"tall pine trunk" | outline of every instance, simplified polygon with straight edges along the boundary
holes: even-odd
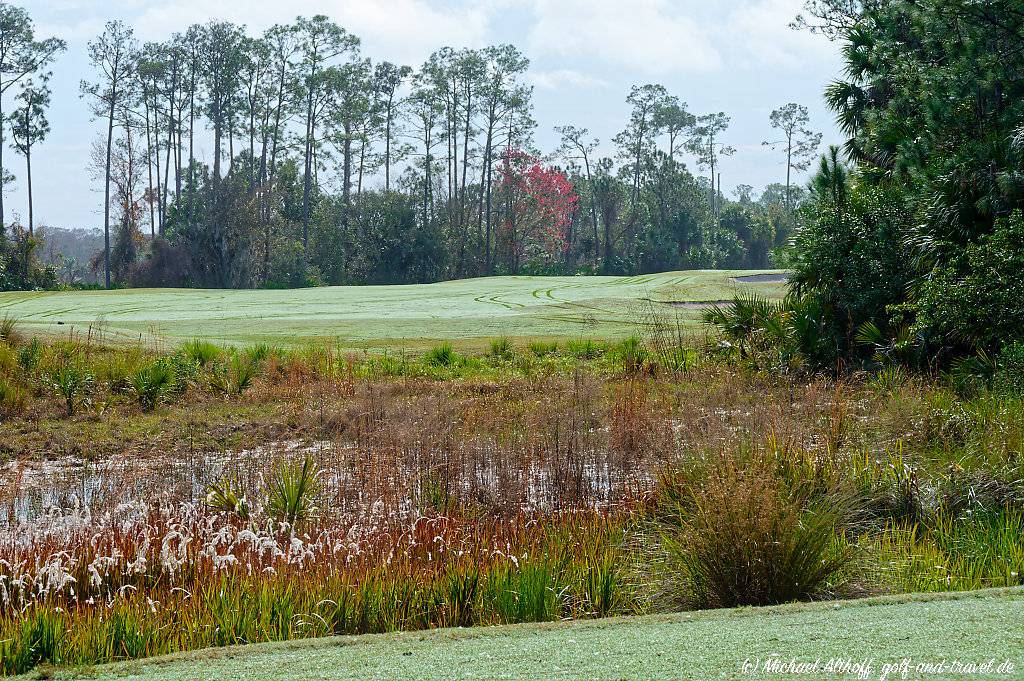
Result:
[[[150,192],[147,198],[150,208],[151,232],[151,237],[155,238],[156,228],[156,224],[155,209],[151,192],[153,189],[153,154],[151,134],[149,102],[148,97],[144,93],[144,106],[145,128],[147,150],[146,150],[148,185]]]
[[[394,90],[392,90],[388,100],[386,119],[385,144],[385,191],[390,192],[390,176],[391,154],[391,141],[392,127],[393,105]]]
[[[4,233],[5,221],[4,205],[3,198],[4,193],[3,180],[4,172],[3,157],[4,139],[3,134],[4,130],[4,126],[0,124],[0,233]],[[4,120],[2,104],[2,93],[0,93],[0,122]]]
[[[26,145],[26,160],[27,182],[28,206],[28,223],[30,236],[34,234],[33,192],[32,177],[31,154],[31,144]]]
[[[108,129],[106,149],[105,171],[104,216],[104,256],[105,288],[111,289],[110,266],[110,195],[112,148],[116,91],[111,91],[108,119]]]
[[[305,153],[302,209],[303,231],[303,245],[304,251],[308,249],[308,243],[310,216],[310,197],[312,185],[313,117],[313,83],[311,79],[307,101]]]

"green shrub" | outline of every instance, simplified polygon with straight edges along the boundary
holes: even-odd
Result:
[[[797,337],[801,352],[814,369],[833,370],[840,360],[867,359],[871,351],[855,342],[856,331],[864,323],[871,322],[889,335],[890,315],[886,307],[904,302],[909,284],[915,276],[910,250],[906,246],[913,213],[906,208],[902,195],[896,191],[884,191],[850,180],[848,185],[836,193],[822,189],[817,190],[817,200],[808,207],[803,225],[797,233],[792,250],[790,285],[796,297],[813,308],[817,329],[812,345]],[[842,168],[833,158],[833,171]]]
[[[996,361],[996,367],[994,379],[994,387],[1000,391],[1024,396],[1024,341],[1017,341],[1004,346]]]
[[[958,250],[949,262],[937,267],[922,285],[918,304],[917,332],[933,338],[933,342],[957,349],[979,348],[993,352],[1011,339],[1024,339],[1024,248],[1024,213],[1017,211],[1011,217],[997,220],[993,232]]]
[[[187,391],[191,384],[196,381],[200,373],[201,369],[200,365],[193,360],[179,354],[174,354],[167,359],[173,374],[173,382],[168,391],[170,393],[180,395]]]
[[[951,361],[949,370],[943,374],[958,396],[967,399],[976,396],[983,391],[991,389],[996,375],[997,367],[996,360],[982,349],[972,354],[966,354],[955,358]]]
[[[211,387],[223,393],[240,396],[251,387],[256,378],[260,375],[262,367],[261,362],[248,353],[244,352],[233,352],[229,357],[227,363],[219,366],[211,371],[210,378]]]
[[[248,353],[233,353],[229,362],[230,391],[235,395],[242,395],[259,375],[261,370],[261,361],[255,356]]]

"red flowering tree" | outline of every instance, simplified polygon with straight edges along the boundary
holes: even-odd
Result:
[[[503,153],[499,177],[499,190],[504,200],[504,218],[501,224],[501,243],[505,250],[510,272],[516,275],[524,263],[549,264],[568,247],[567,233],[577,208],[578,198],[572,183],[564,173],[554,168],[544,167],[538,159],[521,150],[510,148]]]

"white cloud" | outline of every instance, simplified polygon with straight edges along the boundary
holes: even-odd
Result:
[[[822,36],[813,35],[807,31],[795,31],[788,26],[803,7],[803,0],[759,0],[738,5],[729,13],[722,40],[730,40],[735,44],[731,54],[734,60],[744,66],[759,68],[768,65],[790,67],[797,67],[811,59],[834,58],[835,46]]]
[[[247,0],[167,0],[157,3],[134,0],[116,0],[112,3],[118,11],[111,12],[111,6],[99,7],[99,2],[82,2],[75,0],[49,0],[50,15],[61,19],[40,23],[40,29],[72,39],[88,39],[97,34],[106,18],[117,16],[133,27],[140,40],[164,40],[171,32],[185,30],[189,25],[217,19],[246,25],[251,32],[260,32],[276,23],[290,23],[298,16],[326,15],[362,39],[365,53],[372,57],[418,65],[433,51],[443,45],[458,46],[481,46],[486,43],[491,7],[477,3],[446,3],[442,5],[425,0],[289,0],[282,2]],[[77,11],[61,11],[64,5],[72,5]]]
[[[549,71],[531,71],[528,76],[530,82],[539,89],[553,91],[557,91],[567,87],[578,89],[586,89],[598,87],[607,87],[609,83],[601,78],[570,69],[557,69]]]
[[[532,0],[536,20],[528,36],[529,52],[533,54],[552,54],[562,57],[585,57],[631,68],[653,74],[665,74],[683,71],[713,71],[721,65],[721,56],[710,40],[708,34],[678,5],[687,4],[660,0]]]

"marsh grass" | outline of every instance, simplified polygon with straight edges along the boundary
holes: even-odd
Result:
[[[546,620],[868,592],[1010,584],[1018,578],[1024,491],[1018,456],[1024,446],[1024,411],[1015,393],[986,391],[964,398],[940,378],[883,374],[829,378],[761,371],[733,354],[688,344],[678,362],[662,359],[680,346],[668,330],[663,346],[645,334],[617,346],[576,340],[541,356],[522,350],[508,359],[459,355],[442,345],[428,353],[344,353],[327,344],[287,350],[260,346],[234,350],[116,348],[81,343],[0,345],[0,380],[24,399],[4,446],[17,461],[0,492],[0,663],[8,673],[41,664],[85,664],[210,646],[331,634]],[[155,412],[141,414],[129,378],[157,361],[172,367],[174,378]],[[68,363],[97,378],[70,418],[48,377]],[[194,446],[195,434],[212,411],[222,415],[221,431]],[[73,439],[83,444],[54,462],[54,443]],[[98,456],[97,432],[118,445],[110,456]],[[240,366],[256,367],[249,380],[238,380]]]
[[[24,389],[20,386],[4,378],[0,378],[0,420],[11,419],[24,413],[26,408],[27,398]]]
[[[606,345],[590,339],[574,340],[566,341],[566,352],[571,356],[580,360],[593,360],[598,358],[606,352]]]
[[[607,556],[619,537],[611,524],[600,519],[567,517],[556,523],[519,518],[506,522],[465,522],[423,517],[404,527],[367,533],[340,526],[318,525],[305,535],[277,535],[264,529],[241,530],[202,513],[177,526],[189,534],[152,524],[164,541],[141,555],[157,558],[139,566],[134,550],[129,561],[95,555],[91,563],[66,573],[81,585],[71,590],[51,584],[15,613],[6,609],[0,617],[0,669],[6,673],[25,671],[39,664],[85,665],[207,647],[337,634],[373,633],[447,626],[466,626],[554,620],[610,612],[620,600],[606,564],[591,569],[579,547]],[[112,562],[136,566],[122,574]],[[176,562],[185,553],[198,557],[189,563]],[[111,536],[121,549],[132,548]]]
[[[535,341],[529,344],[528,347],[529,351],[536,357],[544,357],[558,353],[558,342]]]
[[[43,344],[37,339],[33,338],[30,342],[19,347],[17,360],[20,371],[25,374],[30,374],[35,371],[39,364],[43,353]]]
[[[898,592],[924,592],[970,590],[994,586],[1018,586],[1024,584],[1024,517],[1019,509],[1008,509],[1001,512],[977,514],[967,518],[943,514],[926,523],[892,524],[879,534],[862,539],[872,558],[871,565],[873,580],[887,589]]]

